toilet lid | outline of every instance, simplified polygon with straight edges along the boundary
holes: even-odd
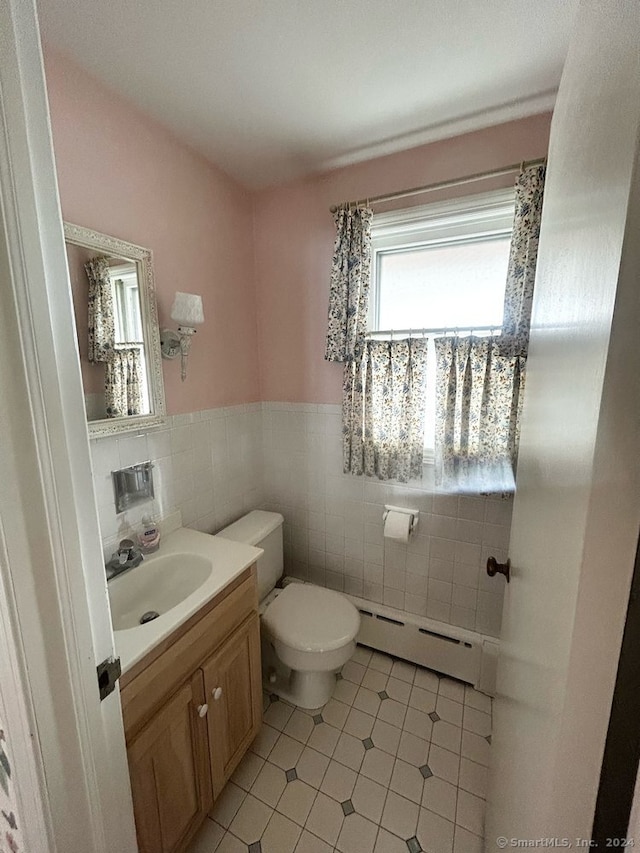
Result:
[[[263,625],[272,636],[286,645],[298,650],[313,652],[332,651],[355,639],[360,625],[360,616],[355,606],[341,594],[324,588],[302,583],[291,583],[285,587],[277,597],[267,608],[262,618]]]

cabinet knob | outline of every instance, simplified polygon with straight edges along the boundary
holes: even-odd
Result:
[[[197,712],[200,718],[204,718],[207,715],[208,711],[208,705],[206,704],[198,705]]]
[[[223,692],[221,687],[217,687],[212,690],[212,695],[215,701],[218,701],[221,697]]]

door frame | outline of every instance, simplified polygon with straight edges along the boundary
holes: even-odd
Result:
[[[100,703],[95,665],[114,653],[80,373],[53,152],[37,15],[34,0],[5,0],[0,6],[0,274],[0,384],[3,400],[0,409],[0,590],[3,594],[0,640],[7,650],[0,665],[0,705],[4,712],[25,849],[133,853],[137,850],[118,690]]]

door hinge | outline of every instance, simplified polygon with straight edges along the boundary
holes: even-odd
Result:
[[[121,667],[120,658],[108,658],[97,666],[97,676],[101,702],[103,700],[114,691],[116,683],[121,675]]]

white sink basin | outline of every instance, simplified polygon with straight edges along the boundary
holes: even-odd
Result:
[[[199,555],[187,553],[174,553],[165,555],[160,554],[144,561],[141,565],[114,579],[109,585],[109,590],[113,628],[117,631],[129,629],[138,626],[145,627],[155,618],[152,614],[162,615],[170,611],[202,586],[212,573],[213,567],[211,560]],[[141,626],[141,619],[146,614],[151,617],[145,624]]]
[[[121,660],[122,672],[126,673],[148,653],[219,593],[262,555],[262,549],[181,527],[163,523],[163,535],[159,552],[144,559],[142,564],[109,581],[108,586],[116,651]],[[159,615],[144,624],[140,624],[141,617],[153,610]]]

